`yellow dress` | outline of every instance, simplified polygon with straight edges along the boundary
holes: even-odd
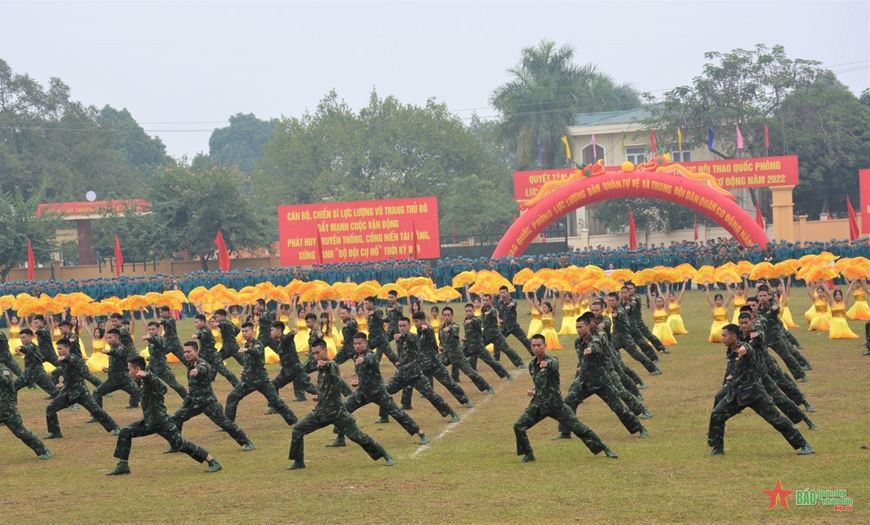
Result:
[[[829,335],[829,339],[856,339],[860,337],[851,331],[846,320],[846,314],[845,305],[840,302],[836,302],[831,309],[831,314]]]
[[[332,330],[327,330],[327,326],[321,323],[321,330],[324,335],[324,339],[327,344],[328,358],[333,359],[337,352],[335,340],[336,335],[334,328],[336,328],[331,326]]]
[[[733,310],[732,323],[737,325],[740,311],[740,308],[746,305],[747,301],[745,296],[735,296],[733,299]]]
[[[86,362],[86,364],[91,373],[103,373],[103,368],[107,368],[109,363],[109,356],[105,354],[102,354],[102,350],[105,348],[106,344],[103,339],[98,339],[93,341],[91,357]]]
[[[668,346],[677,344],[677,343],[669,323],[669,316],[668,311],[663,308],[657,309],[653,311],[654,324],[652,331],[653,335],[659,338],[663,345]]]
[[[817,312],[815,305],[811,305],[809,309],[805,312],[805,318],[808,323],[811,323],[814,318],[818,315]],[[821,300],[824,301],[824,299]]]
[[[787,328],[794,328],[799,326],[793,320],[791,312],[789,308],[789,299],[785,299],[781,305],[779,316],[782,321]]]
[[[584,299],[580,304],[578,310],[575,310],[575,315],[579,317],[585,313],[590,311],[590,305],[589,301]],[[574,328],[576,331],[576,325],[575,323]]]
[[[9,348],[13,355],[20,355],[20,352],[16,351],[17,347],[22,346],[20,338],[20,334],[21,328],[17,325],[11,325],[9,328]]]
[[[674,335],[683,335],[688,333],[684,325],[684,322],[680,314],[681,307],[678,303],[673,302],[668,305],[668,323]]]
[[[850,309],[845,313],[849,320],[870,320],[870,307],[866,300],[866,295],[863,290],[859,289],[853,292],[854,299],[854,303]]]
[[[52,339],[54,343],[57,343],[62,337],[62,335],[58,327],[54,327],[52,334]]]
[[[826,299],[817,299],[814,304],[814,308],[816,315],[810,324],[809,331],[828,331],[830,328],[830,323],[832,318]]]
[[[728,318],[726,308],[718,306],[713,309],[713,321],[709,337],[707,342],[714,343],[723,343],[722,334],[722,330],[725,325],[728,324]]]
[[[558,333],[560,335],[577,335],[576,328],[576,319],[580,314],[578,313],[579,307],[575,309],[575,305],[572,303],[567,303],[563,306],[562,317],[562,322],[561,327]]]
[[[358,314],[356,318],[358,327],[358,331],[367,335],[368,335],[368,328],[367,317],[362,314]]]
[[[436,341],[440,344],[440,332],[441,322],[440,318],[433,318],[428,321],[428,324],[434,332],[436,337]]]
[[[533,309],[531,313],[531,320],[527,335],[530,339],[534,335],[541,333],[543,328],[542,324],[540,311]]]
[[[235,326],[240,327],[242,323],[242,321],[241,317],[237,316],[232,316],[231,315],[230,320]]]
[[[543,315],[541,319],[542,327],[542,335],[545,337],[546,341],[547,350],[561,350],[563,348],[559,342],[558,335],[555,330],[555,320],[552,314],[548,313]]]
[[[212,329],[211,330],[212,334],[215,340],[215,346],[216,350],[220,351],[222,348],[222,336],[221,332],[218,328],[214,328]]]
[[[295,345],[298,353],[307,353],[309,349],[308,340],[310,335],[310,331],[305,323],[304,319],[297,319],[296,324],[297,333],[294,337]]]
[[[286,334],[289,333],[292,328],[290,321],[289,315],[285,314],[283,314],[279,316],[279,321],[284,323],[285,327],[284,333]]]

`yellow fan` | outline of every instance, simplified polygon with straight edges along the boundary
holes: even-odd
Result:
[[[833,266],[823,266],[815,269],[810,272],[807,277],[807,282],[813,282],[821,280],[825,281],[833,279],[837,277],[838,273]]]
[[[180,302],[180,303],[184,303],[189,302],[188,299],[181,290],[171,290],[163,292],[163,296],[174,298]]]
[[[193,289],[188,295],[191,302],[198,303],[207,295],[208,291],[202,286]]]
[[[409,295],[419,298],[422,300],[430,302],[438,302],[436,292],[432,286],[426,285],[417,286],[409,290]]]
[[[860,266],[850,266],[844,269],[840,272],[844,277],[850,280],[856,280],[868,277],[868,271],[864,267]]]
[[[397,295],[397,297],[405,297],[408,295],[406,290],[400,286],[396,284],[385,284],[378,292],[377,297],[381,299],[387,299],[389,292],[395,292]]]
[[[5,295],[0,298],[0,308],[5,309],[10,309],[15,303],[15,297],[11,295]]]
[[[293,279],[285,288],[285,291],[291,296],[298,295],[298,288],[305,283],[297,279]]]
[[[265,292],[265,297],[269,299],[277,302],[281,304],[287,304],[291,303],[290,293],[289,295],[286,290],[279,288],[275,288]]]
[[[453,277],[452,282],[452,288],[461,288],[468,285],[476,280],[476,272],[472,270],[470,271],[465,271]]]
[[[375,287],[370,284],[362,284],[353,292],[351,296],[351,300],[356,301],[362,301],[371,296],[376,296],[380,289]]]
[[[427,285],[434,286],[432,279],[427,277],[416,277],[412,279],[412,287],[422,286]]]
[[[664,283],[675,283],[679,282],[683,280],[679,272],[672,268],[662,268],[657,274],[658,279],[657,282]]]
[[[435,293],[437,299],[441,302],[445,302],[454,300],[461,299],[462,295],[457,291],[453,288],[449,286],[444,286],[444,287],[437,289]]]
[[[779,278],[784,278],[789,276],[794,273],[794,269],[792,265],[788,264],[788,261],[784,261],[774,265],[773,270],[773,275]]]
[[[356,283],[350,282],[341,282],[333,284],[332,289],[339,293],[339,298],[343,298],[348,299],[353,292],[358,286]]]
[[[591,265],[586,265],[585,269],[589,274],[597,278],[602,278],[607,276],[604,270],[597,266]]]
[[[769,262],[765,261],[759,263],[755,265],[752,271],[748,277],[753,280],[766,279],[775,278],[775,271],[774,266]]]
[[[321,290],[313,288],[301,294],[299,301],[303,303],[311,302],[315,302],[318,300],[317,298]]]
[[[714,271],[714,277],[717,282],[726,283],[737,283],[741,282],[741,278],[735,269],[723,266]]]
[[[333,301],[342,297],[337,290],[330,288],[326,289],[320,290],[319,289],[316,301]]]
[[[607,277],[596,280],[592,286],[595,291],[614,292],[620,290],[623,285],[618,281],[612,277]]]
[[[524,268],[515,274],[512,280],[513,284],[518,285],[524,285],[528,280],[534,276],[534,272],[529,268]]]
[[[408,290],[413,287],[412,280],[414,279],[410,278],[399,278],[396,282],[395,284],[406,290]]]
[[[852,265],[851,264],[852,259],[850,258],[841,258],[834,264],[834,268],[839,272],[843,270],[845,268]]]
[[[381,289],[381,284],[376,280],[372,280],[361,283],[360,282],[360,286],[364,286],[364,285],[373,287],[377,290]]]
[[[652,283],[657,281],[657,273],[652,269],[645,269],[635,273],[632,281],[635,285],[639,286],[643,286],[647,284]]]
[[[546,288],[562,292],[570,292],[573,288],[570,282],[566,279],[556,277],[558,278],[552,278],[545,282],[544,284]]]
[[[629,269],[617,269],[610,273],[609,277],[614,280],[623,282],[632,280],[634,276],[634,272]]]

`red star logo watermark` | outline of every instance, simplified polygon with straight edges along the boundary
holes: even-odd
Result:
[[[771,509],[779,504],[787,510],[789,510],[787,501],[787,497],[795,492],[794,490],[786,490],[782,488],[780,480],[778,478],[774,490],[762,490],[770,499],[769,505],[767,510]]]

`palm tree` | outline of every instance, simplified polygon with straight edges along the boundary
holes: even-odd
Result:
[[[538,144],[540,143],[542,169],[552,169],[554,165],[556,147],[577,113],[631,108],[640,106],[637,90],[626,84],[618,85],[612,78],[598,71],[597,66],[591,63],[580,67],[572,62],[576,51],[569,43],[557,49],[555,42],[543,40],[536,46],[522,49],[520,63],[507,71],[513,78],[493,91],[489,102],[501,115],[498,130],[499,139],[516,148],[518,168],[527,170],[537,159]]]

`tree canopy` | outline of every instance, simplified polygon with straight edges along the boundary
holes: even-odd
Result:
[[[270,139],[276,127],[277,120],[273,119],[266,121],[258,119],[254,114],[245,114],[239,113],[229,118],[229,126],[215,129],[212,133],[209,140],[209,153],[212,160],[217,163],[235,165],[243,172],[250,173],[262,156],[262,148]]]

